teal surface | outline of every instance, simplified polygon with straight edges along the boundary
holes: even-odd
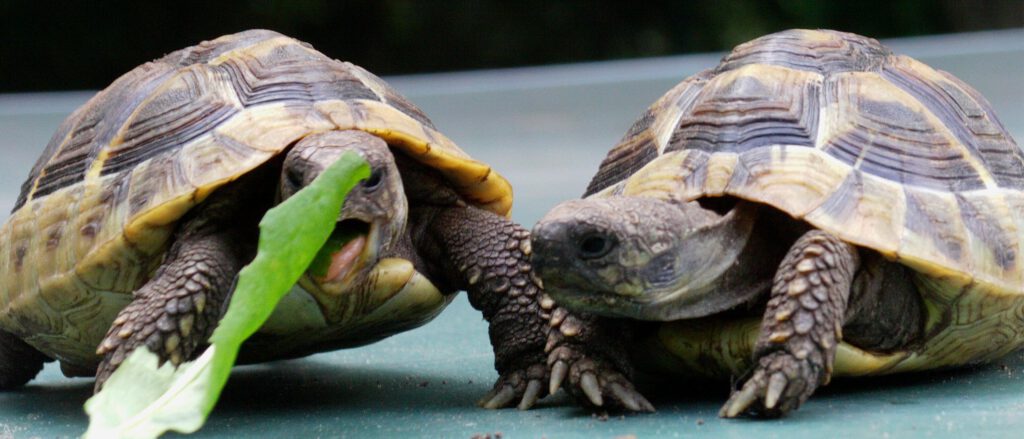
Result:
[[[805,406],[788,418],[770,421],[718,419],[716,413],[728,394],[728,383],[672,383],[644,381],[642,388],[659,410],[656,414],[597,417],[574,407],[563,394],[550,397],[531,411],[477,409],[475,402],[496,379],[484,321],[461,296],[434,323],[367,347],[317,355],[304,359],[236,368],[221,401],[197,437],[468,437],[499,433],[506,438],[636,437],[640,438],[705,436],[786,438],[863,437],[1021,437],[1024,422],[1024,357],[1020,352],[976,369],[879,378],[839,380],[818,392]],[[491,164],[512,181],[517,191],[514,217],[530,225],[557,201],[579,196],[604,154],[647,105],[682,78],[717,62],[718,54],[647,60],[481,72],[389,78],[394,86],[423,108],[441,129],[475,157]],[[1024,134],[1024,30],[890,41],[891,47],[962,78],[988,97],[1005,125],[1019,142]],[[0,95],[0,206],[12,206],[21,182],[58,123],[92,93]],[[87,420],[81,406],[91,393],[92,380],[64,378],[53,364],[23,390],[0,394],[0,438],[76,436],[84,432]]]

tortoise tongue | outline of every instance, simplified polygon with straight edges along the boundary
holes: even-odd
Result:
[[[349,271],[366,244],[366,237],[361,235],[347,243],[339,250],[331,255],[331,261],[323,281],[330,282],[343,277]]]

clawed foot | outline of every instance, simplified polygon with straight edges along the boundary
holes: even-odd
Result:
[[[523,368],[518,368],[501,375],[495,383],[491,391],[478,401],[478,405],[484,408],[493,409],[508,407],[514,401],[518,399],[517,409],[526,410],[530,408],[541,398],[547,395],[543,383],[549,379],[546,364],[534,364]]]
[[[521,368],[502,374],[495,383],[491,391],[478,401],[479,406],[489,409],[495,409],[507,407],[515,400],[519,398],[518,409],[525,410],[530,408],[541,398],[547,395],[544,388],[543,384],[548,378],[547,367],[543,364],[534,364],[525,368]]]
[[[150,299],[141,298],[134,301],[118,314],[107,334],[95,352],[104,357],[96,371],[95,391],[99,392],[105,382],[121,363],[137,348],[144,347],[159,357],[161,366],[165,361],[170,361],[175,367],[187,360],[200,340],[205,340],[206,331],[211,325],[206,322],[204,314],[195,314],[204,310],[205,298],[201,295],[190,298],[181,293],[179,297],[166,300],[162,297]]]
[[[570,384],[567,389],[578,400],[597,408],[623,409],[636,412],[655,412],[654,407],[635,389],[630,380],[611,365],[598,359],[587,357],[567,346],[561,346],[551,351],[548,361],[552,371],[548,391],[552,394],[559,389],[567,377]]]
[[[739,390],[735,390],[720,411],[719,416],[732,419],[744,413],[766,417],[778,417],[798,408],[815,390],[820,380],[818,370],[808,361],[798,359],[786,351],[776,351],[761,357],[759,364],[753,374]]]

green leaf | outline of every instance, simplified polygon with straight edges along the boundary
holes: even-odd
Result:
[[[211,346],[195,361],[185,363],[175,369],[169,363],[157,368],[157,356],[144,348],[136,349],[109,378],[101,391],[84,404],[91,421],[85,437],[155,437],[167,431],[190,433],[199,429],[212,409],[229,375],[243,341],[258,330],[271,314],[278,303],[307,269],[321,249],[339,244],[326,245],[346,195],[359,181],[369,176],[369,167],[357,153],[346,153],[305,188],[266,213],[260,223],[259,247],[255,259],[241,271],[227,310],[210,339]]]

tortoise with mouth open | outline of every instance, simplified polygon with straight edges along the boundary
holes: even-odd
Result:
[[[953,76],[891,52],[873,39],[834,31],[793,30],[769,35],[738,46],[716,67],[686,79],[653,104],[606,157],[583,199],[566,202],[551,210],[534,228],[534,263],[548,293],[567,309],[635,319],[637,353],[672,371],[716,377],[744,376],[719,414],[727,418],[749,413],[775,417],[795,409],[833,376],[879,374],[958,366],[996,359],[1024,343],[1024,155],[977,92]]]
[[[331,239],[339,246],[323,265],[309,270],[259,333],[243,347],[242,361],[262,361],[369,343],[429,321],[449,303],[453,293],[463,289],[488,321],[500,378],[483,404],[492,407],[505,406],[518,397],[524,409],[545,393],[542,382],[550,376],[543,352],[549,325],[539,306],[540,287],[530,271],[528,232],[507,219],[512,195],[508,182],[484,164],[473,160],[434,127],[424,114],[374,75],[354,65],[332,60],[305,44],[273,32],[257,30],[227,36],[173,53],[128,72],[66,119],[30,173],[10,218],[0,231],[0,388],[18,387],[33,378],[47,359],[59,360],[65,375],[97,377],[97,389],[132,350],[142,345],[176,365],[197,355],[221,316],[238,270],[254,257],[260,218],[269,207],[306,185],[345,151],[358,151],[372,166],[372,175],[348,196]]]

